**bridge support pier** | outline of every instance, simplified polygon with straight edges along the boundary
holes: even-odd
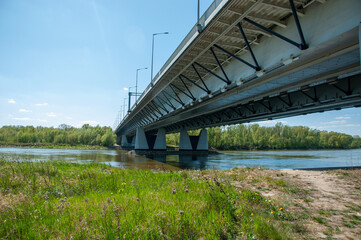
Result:
[[[129,143],[127,138],[126,135],[122,135],[121,138],[121,147],[127,147],[125,148],[129,147]]]
[[[139,127],[136,129],[135,144],[135,149],[138,150],[149,150],[149,147],[145,133],[143,128]]]
[[[180,132],[180,139],[179,146],[179,150],[190,150],[194,149],[192,147],[190,138],[187,131],[184,129],[183,128]]]
[[[166,150],[166,130],[164,128],[160,128],[159,130],[158,128],[158,131],[155,142],[153,149],[156,150]]]
[[[208,134],[206,129],[204,127],[201,131],[199,136],[196,150],[203,150],[207,151],[208,149]]]
[[[190,150],[197,151],[195,150],[203,151],[207,151],[208,149],[208,140],[207,131],[206,129],[202,129],[199,135],[200,136],[189,136],[187,131],[184,129],[182,129],[180,133],[180,138],[179,149],[180,151],[185,150]]]

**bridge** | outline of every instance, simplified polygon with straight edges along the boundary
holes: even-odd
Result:
[[[116,128],[117,142],[123,146],[146,150],[150,149],[159,150],[166,150],[165,133],[180,132],[180,150],[208,150],[207,133],[205,128],[209,127],[273,119],[351,107],[361,107],[360,41],[361,1],[357,0],[215,0],[191,30]],[[199,136],[188,136],[187,130],[203,128]]]

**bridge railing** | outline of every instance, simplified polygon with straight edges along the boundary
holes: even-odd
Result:
[[[224,3],[229,1],[227,0],[214,0],[207,10],[205,12],[200,18],[199,20],[193,27],[173,53],[166,62],[163,66],[154,77],[151,82],[146,88],[138,99],[136,103],[140,102],[146,95],[151,89],[153,85],[154,85],[160,80],[163,75],[186,49],[189,45],[199,33],[198,32],[198,26],[196,25],[200,24],[203,29],[209,22],[217,12],[215,11],[219,5],[223,2]],[[132,110],[134,109],[137,104],[133,104]]]
[[[200,24],[202,29],[205,28],[210,21],[217,13],[221,9],[223,5],[230,0],[214,0],[205,12],[200,18],[183,40],[166,62],[163,66],[154,77],[151,82],[146,88],[141,95],[133,105],[130,110],[131,112],[135,109],[139,102],[141,102],[148,93],[157,82],[161,79],[164,74],[173,64],[187,48],[199,34],[198,29],[198,24]],[[129,111],[123,118],[120,122],[117,128],[118,129],[123,123],[127,118],[129,114]]]

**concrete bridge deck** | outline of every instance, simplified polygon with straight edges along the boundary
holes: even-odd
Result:
[[[162,134],[206,127],[263,120],[350,107],[361,107],[360,43],[361,1],[355,0],[296,0],[220,0],[214,2],[200,20],[201,28],[195,25],[151,83],[115,131],[118,136],[135,136],[137,129],[143,132],[144,137],[156,134],[162,128]],[[148,141],[157,146],[156,137],[148,137]]]

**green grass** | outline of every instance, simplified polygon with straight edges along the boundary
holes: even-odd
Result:
[[[83,165],[60,162],[21,162],[0,160],[0,239],[95,239],[222,239],[291,239],[301,227],[298,222],[294,229],[292,224],[295,220],[288,212],[251,190],[236,188],[219,178],[216,171],[201,172],[197,171],[163,172],[129,169],[120,169],[94,163]]]

